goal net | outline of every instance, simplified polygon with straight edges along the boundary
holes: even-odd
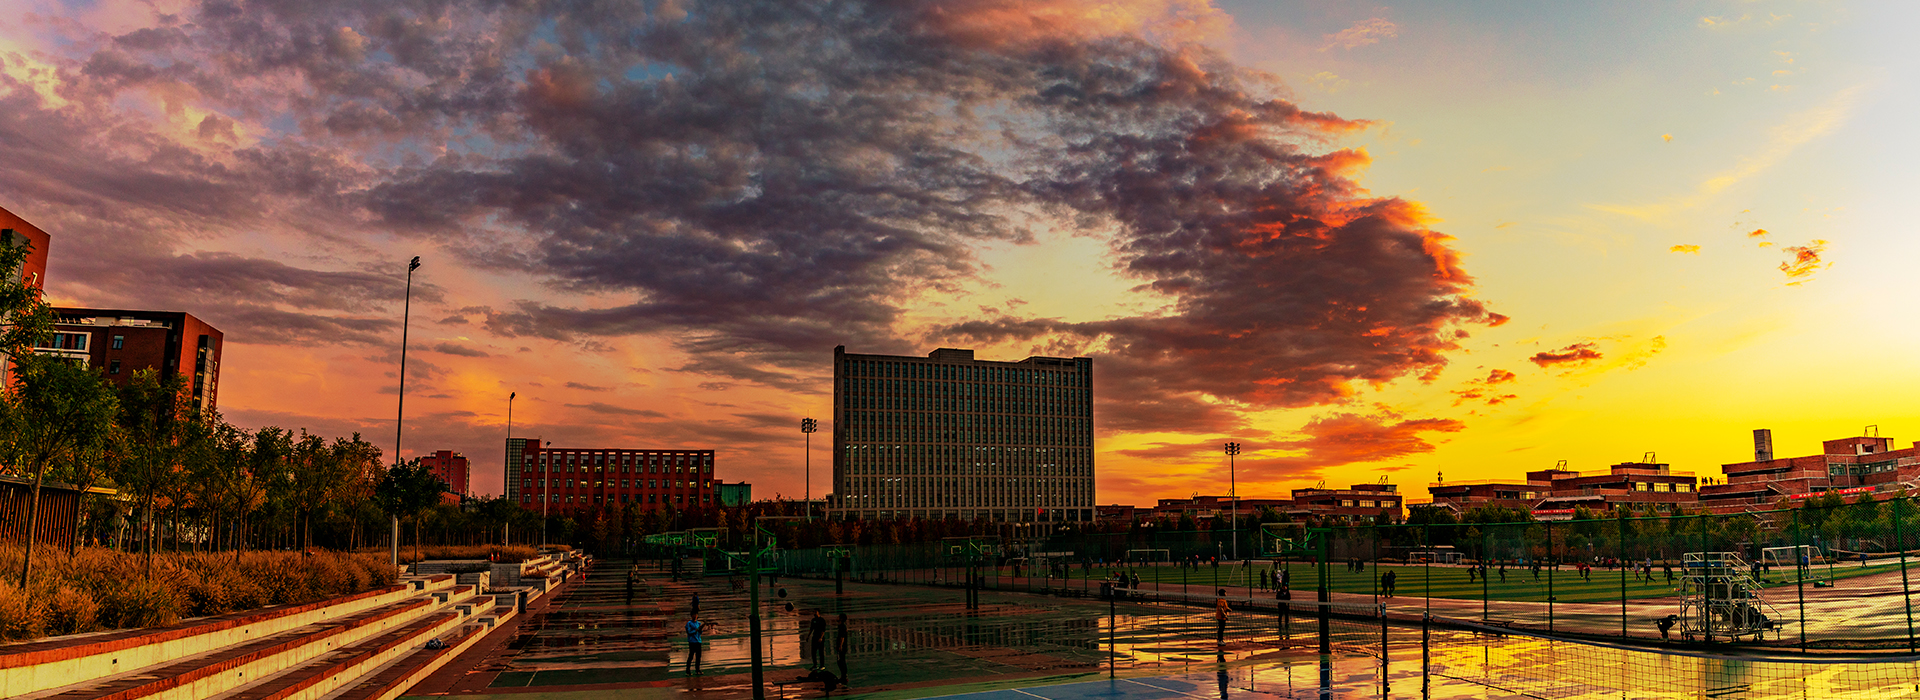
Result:
[[[1129,549],[1127,553],[1126,561],[1130,563],[1144,563],[1148,564],[1161,563],[1166,563],[1170,561],[1170,549]]]

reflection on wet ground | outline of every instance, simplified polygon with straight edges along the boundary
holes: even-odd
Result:
[[[770,697],[818,697],[822,684],[793,682],[818,663],[852,685],[834,692],[879,698],[1003,694],[1006,700],[1069,699],[1076,693],[1133,699],[1210,696],[1467,698],[1915,697],[1914,663],[1811,664],[1683,656],[1549,640],[1432,630],[1429,663],[1422,660],[1421,629],[1389,628],[1384,674],[1380,657],[1382,631],[1377,623],[1334,622],[1335,654],[1317,655],[1314,619],[1281,619],[1273,610],[1231,613],[1225,627],[1217,626],[1211,609],[1156,603],[1107,601],[1013,593],[983,592],[980,609],[968,611],[958,590],[902,585],[848,583],[838,596],[831,581],[784,579],[762,588],[764,666]],[[485,656],[435,692],[597,697],[648,697],[666,694],[747,698],[751,692],[748,598],[744,579],[705,577],[675,580],[664,571],[648,568],[629,603],[622,562],[602,562],[589,577],[569,585],[506,631],[511,641],[469,652]],[[826,658],[817,660],[804,641],[805,625],[815,610],[823,612],[830,625],[844,612],[849,632],[844,661],[835,653],[838,633],[829,632]],[[691,668],[683,628],[696,598],[708,630],[704,659]]]

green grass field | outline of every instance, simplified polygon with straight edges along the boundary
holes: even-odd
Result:
[[[1549,573],[1543,569],[1537,582],[1527,568],[1509,567],[1503,580],[1497,568],[1491,572],[1491,581],[1469,580],[1468,569],[1456,566],[1368,565],[1365,572],[1350,572],[1338,561],[1331,566],[1330,586],[1336,593],[1375,594],[1379,573],[1396,572],[1396,596],[1478,599],[1485,595],[1488,599],[1527,602],[1546,602],[1549,594]],[[1184,585],[1197,592],[1220,586],[1256,586],[1259,574],[1253,570],[1224,566],[1217,569],[1203,564],[1199,569],[1160,566],[1131,569],[1149,589],[1157,581],[1162,589]],[[1551,574],[1551,591],[1555,601],[1566,603],[1616,601],[1621,598],[1621,571],[1595,568],[1584,581],[1573,567],[1564,567]],[[1655,567],[1651,583],[1628,572],[1626,580],[1627,599],[1676,595],[1678,581],[1669,585],[1660,567]],[[1314,590],[1317,582],[1314,566],[1296,561],[1289,566],[1295,597]],[[1898,570],[1898,564],[1865,567],[1838,565],[1831,570],[1834,580]],[[1775,571],[1767,588],[1795,585],[1791,570],[1784,578]],[[1107,572],[1096,567],[1090,574],[1074,568],[1073,578],[1102,578]],[[1807,585],[1812,588],[1814,579],[1827,579],[1827,567],[1821,566],[1810,572]],[[1920,576],[1920,562],[1914,562],[1914,573]]]

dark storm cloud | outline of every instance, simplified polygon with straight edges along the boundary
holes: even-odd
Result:
[[[628,416],[650,418],[667,418],[666,414],[657,411],[642,409],[635,409],[617,406],[600,402],[591,402],[584,404],[564,404],[569,407],[583,409],[595,413],[606,415]]]
[[[481,350],[452,343],[437,343],[430,348],[434,351],[444,354],[466,357],[480,358],[491,357],[489,353]]]
[[[1324,404],[1362,384],[1436,373],[1469,324],[1503,321],[1467,296],[1472,282],[1415,204],[1367,196],[1350,178],[1366,157],[1325,144],[1366,125],[1286,102],[1277,83],[1191,43],[1102,28],[1112,7],[1009,0],[850,2],[776,0],[628,3],[255,2],[204,2],[178,22],[81,44],[62,69],[74,107],[56,108],[15,84],[0,111],[0,182],[48,206],[75,206],[70,224],[102,244],[99,265],[172,256],[215,268],[226,261],[172,252],[192,245],[188,225],[234,232],[260,220],[286,222],[314,241],[339,241],[341,227],[430,240],[484,268],[542,277],[558,292],[626,296],[632,302],[592,308],[529,301],[445,317],[448,324],[483,315],[489,333],[591,343],[591,337],[663,333],[693,357],[680,371],[804,391],[837,343],[874,353],[923,350],[903,335],[901,306],[922,293],[948,293],[976,274],[975,244],[1032,238],[1018,223],[1032,213],[1107,232],[1123,273],[1168,302],[1162,314],[1088,321],[1009,317],[954,323],[931,333],[932,341],[1027,341],[1099,355],[1108,396],[1100,410],[1108,430],[1218,430],[1242,426],[1241,410]],[[284,266],[223,282],[238,292],[272,291],[274,312],[304,317],[307,337],[370,343],[378,309],[393,315],[390,283]],[[192,145],[119,118],[114,100],[132,94],[184,94],[228,116],[198,122]],[[278,125],[272,137],[240,146],[226,118]],[[136,244],[112,244],[113,235],[142,225],[171,227]],[[139,278],[101,285],[105,296],[133,296]],[[330,339],[317,329],[328,323],[366,326]]]

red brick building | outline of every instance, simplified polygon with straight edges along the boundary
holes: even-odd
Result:
[[[181,376],[197,407],[208,409],[217,407],[219,369],[224,333],[190,314],[182,312],[92,309],[56,307],[55,335],[48,345],[35,350],[74,358],[101,369],[106,378],[117,385],[125,385],[137,370],[158,369],[163,378]]]
[[[427,467],[433,475],[447,485],[448,491],[452,503],[457,503],[470,494],[470,483],[471,471],[468,459],[459,453],[447,450],[441,450],[420,458],[422,465]]]
[[[1403,501],[1394,484],[1375,483],[1371,484],[1355,484],[1346,489],[1310,488],[1293,490],[1291,512],[1317,518],[1357,522],[1371,517],[1378,522],[1397,522],[1403,520]]]
[[[1672,471],[1669,464],[1649,462],[1626,462],[1613,465],[1604,471],[1580,472],[1557,467],[1527,472],[1525,480],[1499,480],[1429,484],[1432,503],[1461,513],[1484,504],[1529,511],[1539,520],[1570,519],[1578,506],[1601,512],[1623,505],[1634,508],[1667,510],[1696,503],[1699,497],[1696,477],[1690,473]]]
[[[1731,512],[1767,507],[1781,500],[1795,501],[1831,490],[1851,494],[1902,488],[1904,483],[1920,479],[1920,443],[1897,450],[1892,439],[1877,436],[1877,429],[1869,430],[1870,435],[1823,441],[1821,454],[1784,458],[1774,458],[1771,430],[1755,430],[1755,460],[1721,465],[1725,477],[1724,482],[1701,487],[1700,500],[1714,512]]]
[[[605,506],[618,510],[631,503],[647,510],[671,506],[679,511],[714,507],[718,483],[714,475],[714,451],[601,448],[560,448],[548,446],[538,439],[519,439],[521,462],[513,489],[523,506],[536,511],[547,509],[554,514],[583,512]],[[552,500],[543,506],[543,499],[550,494]]]
[[[35,225],[0,207],[0,243],[11,246],[32,245],[32,250],[21,269],[15,272],[30,286],[44,290],[50,236]]]

